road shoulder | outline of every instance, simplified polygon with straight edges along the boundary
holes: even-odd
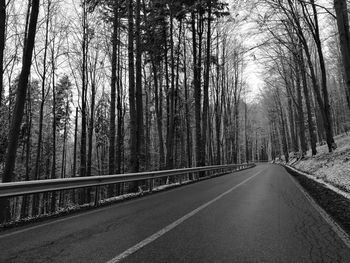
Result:
[[[349,237],[350,233],[350,200],[341,194],[327,187],[321,183],[311,179],[294,169],[289,168],[288,166],[284,166],[294,181],[304,193],[309,200],[316,209],[320,212],[322,216],[328,223],[332,224],[330,220],[334,221],[332,228],[338,228],[337,234],[338,234],[350,249],[350,241]],[[326,219],[327,215],[329,216],[329,219]]]

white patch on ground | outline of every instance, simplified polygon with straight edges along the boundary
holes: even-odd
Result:
[[[329,154],[327,145],[318,146],[316,156],[311,157],[311,151],[308,151],[307,154],[303,160],[297,161],[293,159],[288,163],[298,169],[314,177],[350,193],[350,135],[343,134],[339,136],[335,137],[336,144],[339,147]]]

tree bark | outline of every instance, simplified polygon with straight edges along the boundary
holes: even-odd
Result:
[[[211,42],[211,4],[212,0],[207,0],[208,10],[207,32],[206,55],[206,64],[204,80],[203,93],[203,103],[202,126],[202,144],[201,142],[202,149],[201,164],[202,166],[206,165],[206,152],[208,120],[209,104],[209,79],[210,73]]]
[[[93,78],[92,76],[91,91],[91,96],[90,113],[90,117],[88,129],[88,147],[87,166],[87,176],[92,176],[92,162],[93,144],[94,124],[94,118],[96,90],[95,75]],[[87,202],[90,203],[91,201],[91,190],[92,190],[89,186],[87,189]],[[97,63],[97,59],[96,57],[96,61]]]
[[[297,152],[298,150],[298,143],[297,138],[295,132],[295,124],[294,113],[293,109],[292,100],[289,94],[287,94],[288,106],[289,121],[290,127],[291,139],[291,143],[292,149],[290,149],[294,152]]]
[[[285,119],[281,102],[280,94],[278,89],[275,91],[277,91],[276,101],[278,105],[278,109],[280,122],[280,129],[282,144],[282,150],[285,157],[285,160],[287,164],[289,161],[289,151],[287,141],[287,137],[288,135],[286,131],[286,126]]]
[[[324,58],[323,53],[322,46],[319,33],[318,16],[316,8],[315,1],[311,0],[312,7],[314,16],[314,22],[315,32],[314,37],[317,49],[321,71],[322,81],[322,86],[321,84],[323,94],[324,108],[325,115],[324,122],[327,143],[329,152],[331,152],[338,147],[337,146],[334,140],[332,120],[331,111],[327,86],[327,76]]]
[[[190,124],[191,118],[189,110],[189,94],[187,78],[187,51],[186,46],[185,29],[184,32],[183,44],[184,48],[184,79],[185,99],[185,103],[186,133],[186,139],[187,163],[187,167],[191,167],[192,166],[192,162],[191,139],[191,126]]]
[[[27,128],[26,141],[26,162],[25,169],[26,167],[25,177],[25,181],[31,180],[30,179],[30,174],[31,170],[30,166],[31,162],[31,139],[32,119],[31,98],[31,89],[29,86],[27,94],[27,98],[26,123]],[[28,195],[24,195],[22,198],[21,213],[21,218],[24,218],[28,216],[28,204],[29,200]]]
[[[76,172],[77,154],[77,149],[78,131],[78,107],[76,107],[75,120],[75,125],[74,138],[74,142],[73,159],[73,168],[72,175],[70,176],[74,177],[76,176]]]
[[[16,155],[20,128],[23,116],[25,102],[27,91],[28,81],[28,77],[30,73],[30,70],[35,39],[37,22],[39,10],[39,0],[32,0],[32,5],[29,24],[28,33],[25,37],[26,38],[23,55],[23,62],[18,84],[18,88],[17,93],[14,111],[12,119],[11,126],[9,133],[9,139],[5,164],[5,167],[3,173],[2,182],[9,182],[13,181],[14,177],[13,171],[14,171],[16,159]],[[10,219],[10,203],[8,199],[2,199],[0,202],[0,222]]]
[[[76,107],[75,119],[75,123],[74,140],[73,158],[73,168],[71,177],[76,177],[77,163],[77,149],[78,131],[78,107]],[[72,199],[74,205],[76,202],[76,192],[73,188],[72,195]]]
[[[4,54],[5,44],[6,38],[5,40],[6,24],[6,0],[0,0],[0,108],[2,105],[2,100],[4,88],[3,83],[3,75],[4,67],[3,69],[4,61]]]
[[[50,18],[49,20],[51,2],[49,0],[48,2],[47,11],[47,15],[45,29],[45,42],[44,46],[43,65],[43,72],[41,77],[42,81],[41,86],[41,99],[39,113],[39,125],[36,156],[35,164],[34,179],[35,180],[41,179],[40,178],[40,167],[42,142],[43,124],[44,107],[46,94],[45,95],[46,74],[47,68],[46,68],[48,41],[49,26]],[[37,215],[39,206],[39,194],[35,194],[33,198],[32,213],[33,216]]]
[[[289,7],[294,11],[290,12],[283,8],[284,13],[291,19],[293,20],[297,35],[304,48],[308,64],[313,85],[313,89],[319,106],[326,133],[326,137],[328,148],[330,152],[336,147],[333,136],[332,125],[332,121],[330,113],[330,108],[327,87],[327,81],[323,56],[321,43],[319,34],[319,30],[317,13],[315,4],[313,0],[311,0],[311,3],[313,11],[313,21],[311,21],[307,10],[306,3],[301,2],[302,9],[307,25],[308,25],[317,48],[321,70],[322,80],[322,85],[323,99],[322,97],[312,61],[307,39],[304,34],[303,29],[299,20],[299,15],[295,12],[294,4],[292,0],[288,0]]]
[[[201,112],[201,91],[199,67],[199,63],[200,57],[197,57],[197,49],[196,32],[196,28],[195,24],[196,24],[195,12],[193,10],[191,13],[192,41],[193,55],[193,65],[194,87],[195,110],[195,124],[196,138],[195,142],[196,160],[196,166],[200,166],[201,162],[201,120],[200,116]]]
[[[64,116],[65,120],[64,121],[63,142],[62,149],[61,171],[61,175],[60,178],[65,178],[66,176],[66,144],[68,129],[67,131],[68,122],[67,118],[69,118],[68,114],[69,108],[69,101],[67,96],[67,98],[65,110],[66,116]],[[63,207],[65,204],[65,190],[61,190],[59,193],[59,207]]]
[[[171,11],[170,12],[170,31],[169,35],[170,39],[170,59],[171,67],[170,65],[171,71],[171,83],[170,90],[168,94],[169,111],[168,118],[166,146],[167,150],[166,159],[166,165],[167,169],[171,169],[173,168],[174,160],[174,152],[173,148],[174,140],[174,128],[175,100],[175,75],[174,70],[175,67],[174,56],[173,25],[173,17]]]
[[[137,167],[137,171],[141,170],[140,169],[140,165],[144,166],[144,158],[145,154],[144,147],[144,132],[143,109],[142,86],[142,57],[141,34],[141,21],[140,12],[141,4],[140,0],[136,0],[135,17],[135,27],[136,47],[135,45],[136,51],[136,62],[135,66],[136,70],[136,87],[135,91],[136,99],[136,146],[137,159],[136,161]]]
[[[164,144],[162,130],[162,116],[161,112],[162,110],[160,106],[161,95],[158,90],[159,89],[158,80],[158,69],[155,64],[154,60],[152,59],[153,78],[154,82],[155,92],[154,97],[155,95],[155,104],[156,118],[157,124],[158,138],[159,158],[159,169],[162,169],[164,165]]]
[[[115,146],[116,126],[115,122],[116,114],[115,112],[116,108],[116,87],[117,77],[116,72],[117,58],[118,26],[118,6],[115,2],[114,6],[113,19],[112,47],[111,73],[111,100],[110,105],[109,138],[109,169],[108,173],[111,175],[115,173]]]
[[[139,167],[138,165],[137,142],[137,133],[136,128],[137,130],[136,115],[135,95],[135,91],[134,56],[134,33],[133,10],[133,1],[128,1],[127,10],[128,8],[128,63],[129,85],[129,98],[130,128],[130,137],[129,141],[130,153],[130,172],[137,172]]]
[[[80,157],[80,176],[82,177],[86,176],[86,146],[87,132],[86,134],[87,118],[86,106],[87,100],[87,91],[86,74],[87,58],[86,60],[87,46],[87,19],[86,0],[83,0],[83,31],[82,54],[82,89],[81,124],[81,134]],[[85,201],[84,193],[81,197],[80,203]]]
[[[53,149],[52,147],[53,153],[52,160],[51,179],[56,179],[56,125],[56,102],[55,71],[55,62],[54,53],[55,43],[53,40],[53,46],[51,62],[52,64],[52,92],[53,98],[52,96],[53,101],[52,108],[52,115],[53,119],[52,126],[52,135],[53,133],[52,141]],[[56,206],[57,194],[54,190],[52,193],[51,204],[51,212],[54,213],[56,209]]]
[[[115,1],[113,11],[113,24],[112,43],[111,76],[111,96],[110,109],[109,132],[109,154],[108,159],[109,157],[108,173],[111,175],[115,174],[116,170],[116,166],[115,164],[116,160],[115,156],[116,152],[115,146],[116,146],[115,140],[116,136],[116,96],[117,74],[117,59],[118,37],[118,24],[119,20],[118,15],[118,5]],[[114,196],[114,185],[108,185],[108,196]]]
[[[305,129],[304,116],[303,105],[301,88],[300,77],[300,68],[297,58],[295,62],[296,70],[296,88],[297,94],[298,108],[297,110],[298,114],[299,130],[299,134],[301,150],[301,157],[305,156],[307,150],[307,146],[305,136]]]
[[[118,73],[117,78],[117,92],[118,90],[117,99],[117,148],[116,146],[117,154],[116,153],[117,161],[117,174],[120,174],[122,169],[122,158],[124,149],[123,124],[124,126],[123,101],[122,102],[123,94],[122,76],[121,55],[121,46],[122,45],[118,44],[118,60],[117,69]],[[121,29],[119,26],[118,31],[118,36],[120,39],[121,33]],[[118,24],[120,24],[121,18],[122,17],[118,16]]]
[[[346,88],[346,93],[347,103],[350,110],[350,41],[349,22],[347,4],[347,0],[334,0],[334,8],[336,13],[337,19],[337,23],[339,35],[343,66]]]

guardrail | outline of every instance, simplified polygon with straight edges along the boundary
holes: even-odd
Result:
[[[6,183],[0,183],[0,197],[11,197],[29,194],[41,193],[62,190],[74,189],[88,187],[98,186],[119,183],[146,180],[151,180],[164,177],[181,175],[200,172],[206,172],[218,170],[223,170],[243,169],[252,167],[256,164],[251,163],[249,164],[240,164],[222,165],[187,168],[171,170],[166,170],[150,172],[146,172],[99,176],[78,177],[58,179],[37,180]]]

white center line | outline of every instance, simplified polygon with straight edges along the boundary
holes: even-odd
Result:
[[[265,171],[265,169],[256,173],[223,193],[219,195],[215,198],[202,205],[180,218],[162,229],[150,236],[133,246],[123,252],[107,262],[108,263],[115,263],[119,262],[147,245],[154,241],[168,232],[173,229],[180,224],[193,216],[205,208],[223,197],[239,187],[247,182],[256,176],[264,171]]]

